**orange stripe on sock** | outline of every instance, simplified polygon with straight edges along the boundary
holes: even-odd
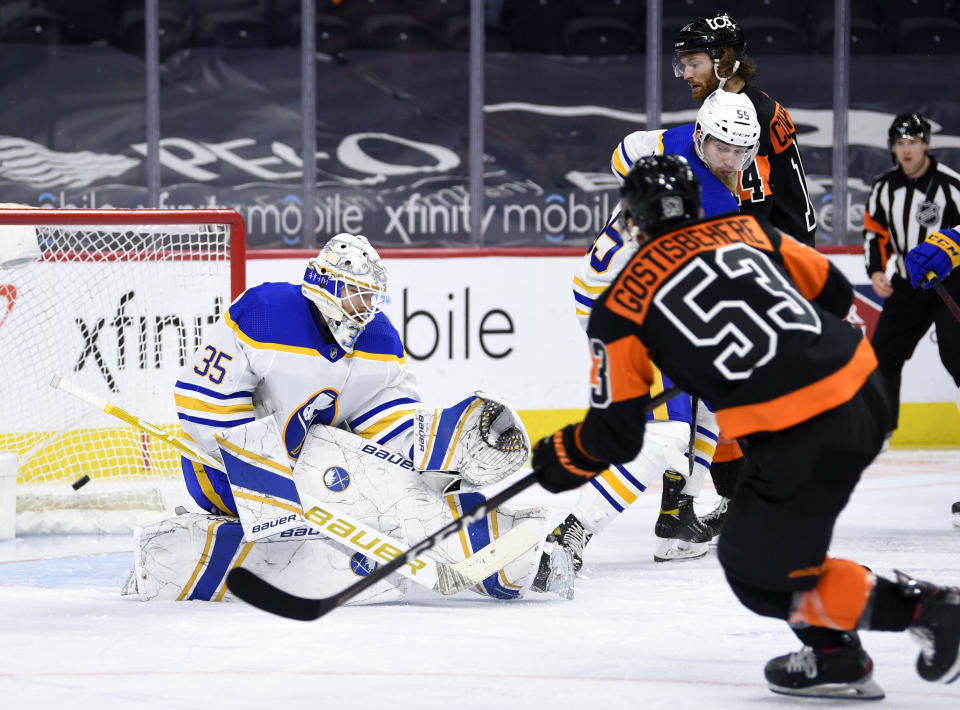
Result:
[[[795,595],[796,608],[789,620],[790,623],[805,623],[810,625],[840,630],[851,630],[856,629],[875,585],[875,577],[870,571],[853,561],[828,557],[823,566],[817,586],[813,589]],[[790,576],[805,576],[801,574],[795,575]]]

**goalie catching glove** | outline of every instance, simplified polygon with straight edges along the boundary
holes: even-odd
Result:
[[[414,464],[422,471],[454,471],[459,473],[463,481],[475,487],[481,487],[498,481],[518,470],[526,461],[530,454],[530,442],[522,421],[509,402],[478,392],[453,406],[445,409],[417,409],[415,416],[416,436],[414,446]]]
[[[583,450],[579,443],[579,439],[581,424],[571,424],[553,434],[542,439],[535,450],[533,458],[533,468],[539,484],[548,491],[556,493],[579,487],[606,469],[608,464],[592,457]]]

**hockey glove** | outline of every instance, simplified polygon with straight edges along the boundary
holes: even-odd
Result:
[[[960,265],[960,234],[954,229],[945,229],[941,232],[935,232],[927,235],[926,239],[908,252],[905,259],[906,267],[914,287],[930,288],[932,284],[927,278],[927,274],[932,271],[938,280],[943,281],[956,266]]]
[[[522,421],[507,401],[479,392],[453,406],[445,409],[418,409],[415,413],[415,431],[414,464],[421,471],[457,471],[466,483],[476,487],[492,484],[517,471],[526,461],[530,453],[530,442]]]
[[[533,457],[533,468],[539,484],[548,491],[556,493],[579,487],[607,468],[607,463],[591,457],[582,450],[577,441],[581,424],[572,424],[559,431],[542,439],[535,449]]]

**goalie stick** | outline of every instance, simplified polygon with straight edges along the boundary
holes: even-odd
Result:
[[[407,550],[404,559],[417,564],[394,570],[406,577],[442,595],[452,595],[477,584],[537,544],[539,540],[532,524],[525,522],[516,526],[477,552],[456,563],[445,563],[429,558],[415,559],[420,551]],[[226,471],[223,463],[187,442],[83,389],[56,374],[49,383],[52,388],[62,390],[140,430],[157,437],[173,447],[188,458],[220,471]],[[334,504],[305,495],[302,502],[305,513],[303,522],[328,538],[362,554],[369,555],[369,549],[352,540],[351,536],[334,535],[317,521],[324,518],[367,532],[366,540],[378,535],[387,536],[349,515]],[[388,538],[393,546],[402,549],[402,542],[393,538]],[[317,511],[321,514],[317,520],[311,514]]]
[[[260,609],[287,618],[305,621],[315,620],[342,605],[359,593],[397,571],[413,557],[432,548],[441,541],[456,533],[471,523],[481,519],[496,508],[536,483],[536,471],[524,476],[497,494],[481,503],[399,555],[391,562],[379,567],[369,574],[335,595],[322,598],[307,598],[291,594],[276,587],[252,572],[241,567],[234,568],[227,576],[227,587],[235,596]],[[645,409],[647,413],[678,395],[682,390],[675,385],[650,400]]]

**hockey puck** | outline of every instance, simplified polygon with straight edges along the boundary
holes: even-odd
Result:
[[[85,485],[91,480],[88,475],[84,475],[72,483],[72,487],[74,490],[78,490]]]

